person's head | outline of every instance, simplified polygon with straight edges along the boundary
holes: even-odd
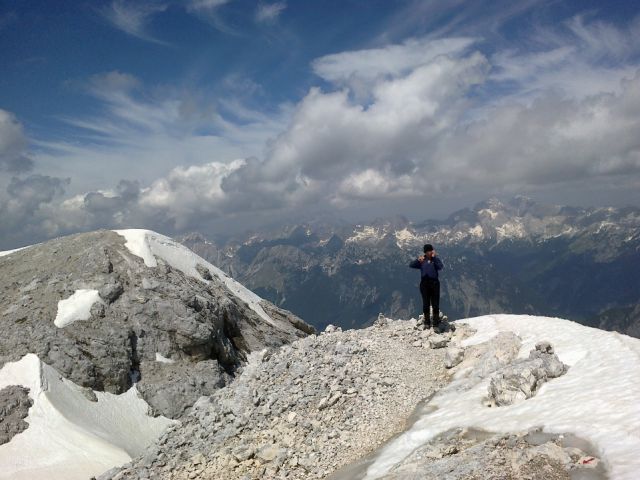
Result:
[[[430,256],[431,256],[434,249],[432,245],[430,244],[425,244],[423,248],[425,255]]]

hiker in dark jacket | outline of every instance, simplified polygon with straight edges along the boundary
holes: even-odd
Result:
[[[426,244],[423,249],[425,255],[420,255],[417,259],[411,262],[409,266],[421,270],[421,275],[420,290],[423,304],[424,328],[431,328],[430,315],[430,305],[433,312],[433,324],[434,330],[439,327],[440,320],[439,315],[440,284],[438,276],[438,272],[443,269],[443,263],[437,255],[432,245]]]

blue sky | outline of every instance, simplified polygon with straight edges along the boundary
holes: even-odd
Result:
[[[103,227],[150,227],[172,234],[196,228],[214,233],[221,228],[248,228],[260,220],[301,219],[325,212],[353,218],[398,213],[417,218],[445,216],[454,209],[494,195],[526,194],[535,198],[579,205],[640,205],[640,7],[633,1],[347,1],[247,1],[237,0],[117,1],[17,1],[0,3],[0,218],[0,248],[67,233]]]

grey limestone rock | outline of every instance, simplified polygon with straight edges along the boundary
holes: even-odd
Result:
[[[108,283],[99,289],[99,296],[109,304],[114,302],[124,291],[124,287],[117,281]]]
[[[29,425],[24,419],[27,417],[29,408],[34,404],[28,394],[30,390],[21,386],[11,385],[0,390],[0,445],[7,443],[16,435],[27,429]]]
[[[532,441],[529,432],[521,432],[510,434],[493,434],[489,432],[467,429],[457,429],[452,431],[444,432],[415,451],[382,477],[386,480],[430,479],[477,479],[486,478],[499,479],[556,480],[570,480],[570,472],[577,475],[586,472],[572,458],[570,454],[574,449],[563,445],[563,436],[547,434],[541,441]],[[583,477],[598,479],[605,477],[598,475]],[[344,480],[347,478],[336,476],[330,480]]]
[[[388,320],[383,313],[379,313],[378,317],[377,318],[374,322],[374,326],[379,327],[383,327],[388,324]]]
[[[498,406],[508,405],[522,401],[532,397],[537,393],[542,384],[550,379],[558,377],[566,373],[568,367],[560,361],[548,342],[539,343],[531,352],[528,359],[524,359],[506,367],[492,376],[489,387],[489,402]]]
[[[464,349],[456,347],[451,347],[447,349],[445,357],[445,368],[449,369],[454,367],[461,363],[464,357]]]
[[[198,398],[226,384],[242,366],[250,352],[268,347],[277,347],[313,332],[312,328],[290,313],[264,302],[261,307],[271,315],[273,322],[268,322],[228,289],[222,280],[208,272],[204,260],[198,269],[202,278],[193,278],[172,267],[159,258],[157,267],[149,267],[126,247],[124,237],[112,231],[98,231],[55,239],[0,258],[0,326],[4,334],[0,337],[0,366],[19,359],[27,353],[34,353],[64,376],[82,387],[119,394],[138,382],[138,391],[157,413],[176,418]],[[61,329],[54,324],[59,301],[68,298],[78,289],[96,289],[101,300],[93,304],[90,319],[69,323]],[[174,361],[170,364],[156,361],[158,353]]]
[[[429,337],[429,343],[430,347],[435,349],[442,348],[446,347],[451,339],[451,337],[447,335],[441,334],[435,334],[430,336]]]

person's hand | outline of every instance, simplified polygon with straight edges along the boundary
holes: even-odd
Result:
[[[434,250],[432,250],[432,251],[431,257],[433,257],[431,258],[436,257],[436,251]]]
[[[425,255],[420,255],[418,258],[418,259],[421,263],[424,262],[425,258]]]

